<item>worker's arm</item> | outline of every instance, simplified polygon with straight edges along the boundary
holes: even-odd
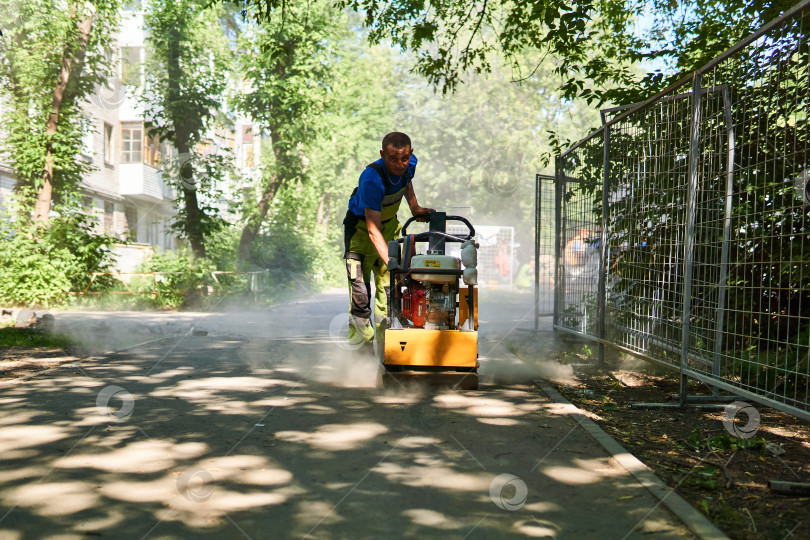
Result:
[[[413,186],[413,183],[409,183],[408,187],[406,188],[405,197],[413,216],[419,218],[420,216],[425,219],[419,219],[419,221],[427,220],[427,214],[435,211],[434,209],[421,207],[418,203]]]
[[[381,212],[367,208],[365,208],[365,215],[369,237],[384,264],[388,262],[388,247],[381,231]]]

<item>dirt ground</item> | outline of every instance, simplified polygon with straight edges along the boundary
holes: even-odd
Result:
[[[38,348],[13,346],[11,347],[0,347],[0,381],[8,380],[23,377],[61,365],[74,363],[88,357],[88,351],[75,348]]]
[[[782,495],[769,490],[769,480],[810,482],[810,424],[795,417],[754,403],[760,415],[759,429],[751,438],[743,439],[730,436],[722,422],[724,404],[713,408],[635,408],[642,403],[675,405],[680,381],[676,373],[627,356],[609,353],[604,370],[594,365],[595,346],[552,337],[549,331],[543,340],[529,333],[513,337],[509,348],[526,361],[551,354],[552,360],[574,366],[574,380],[557,381],[554,386],[570,401],[583,410],[606,431],[697,509],[705,514],[732,539],[745,540],[810,538],[810,498]],[[711,389],[706,385],[690,380],[689,395],[710,395]],[[739,414],[737,420],[746,423],[746,414]]]

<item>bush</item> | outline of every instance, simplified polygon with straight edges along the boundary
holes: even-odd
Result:
[[[257,237],[251,247],[251,262],[260,268],[268,270],[274,283],[292,290],[304,291],[320,289],[325,286],[336,286],[345,284],[345,265],[342,259],[342,253],[336,251],[328,242],[303,234],[294,234],[284,231],[276,234]]]
[[[187,249],[183,249],[177,252],[167,252],[155,254],[144,264],[142,271],[160,273],[154,278],[154,284],[157,294],[152,298],[151,307],[161,309],[198,308],[206,303],[201,301],[207,293],[211,278],[210,273],[216,269],[215,265],[208,259],[196,260]],[[153,283],[150,278],[148,283],[143,285],[151,287]]]
[[[215,271],[231,272],[236,270],[236,257],[239,229],[235,227],[223,227],[206,238],[206,259],[195,259],[188,249],[180,249],[176,252],[168,252],[156,253],[142,265],[140,271],[149,273],[153,272],[158,273],[153,282],[150,278],[141,285],[149,290],[154,286],[157,293],[154,297],[150,297],[149,307],[160,309],[173,309],[188,308],[199,309],[209,307],[214,304],[217,284],[211,273]]]
[[[109,286],[108,279],[96,280],[91,283],[91,273],[108,271],[113,261],[108,245],[118,241],[110,236],[93,234],[91,218],[77,211],[63,210],[62,216],[51,218],[46,224],[38,223],[19,227],[5,218],[1,221],[7,225],[0,230],[0,303],[7,305],[41,307],[55,306],[64,303],[69,297],[71,291],[102,290]]]

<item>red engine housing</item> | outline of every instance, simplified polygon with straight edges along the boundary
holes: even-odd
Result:
[[[402,296],[403,303],[402,310],[402,315],[413,323],[414,327],[420,328],[424,327],[427,312],[426,297],[426,291],[421,285],[413,284],[410,287],[406,288]]]

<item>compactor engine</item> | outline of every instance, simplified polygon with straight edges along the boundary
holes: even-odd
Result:
[[[389,257],[388,268],[391,275],[391,295],[389,301],[389,327],[384,333],[383,363],[388,375],[424,372],[459,376],[461,385],[466,388],[477,388],[477,355],[477,245],[474,240],[475,231],[467,220],[458,216],[448,216],[442,212],[432,212],[429,217],[429,232],[407,235],[407,227],[415,218],[408,220],[402,230],[402,237],[389,243]],[[463,222],[468,228],[468,234],[459,236],[446,234],[446,224],[449,220]],[[460,258],[446,254],[446,244],[460,243]],[[424,253],[419,252],[419,245],[428,247]]]

